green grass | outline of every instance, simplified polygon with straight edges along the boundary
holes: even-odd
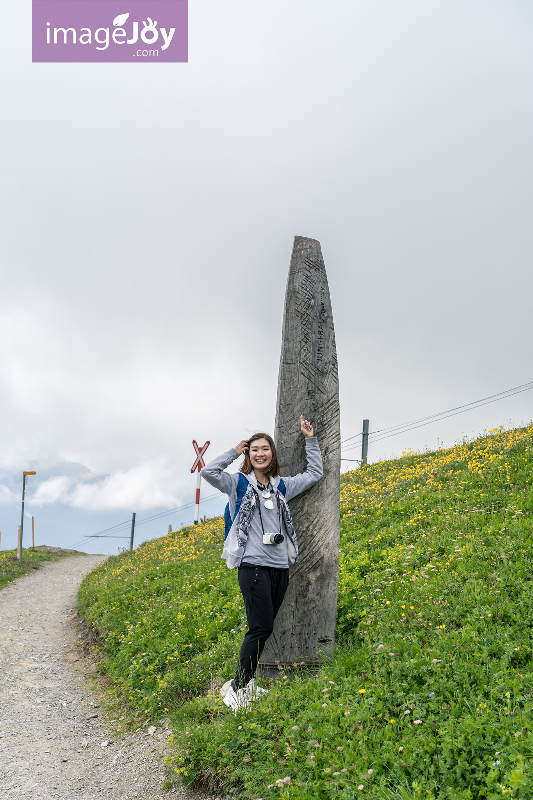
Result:
[[[140,545],[136,550],[112,557],[85,578],[80,587],[78,609],[101,636],[100,646],[105,657],[102,666],[120,693],[145,720],[169,708],[177,708],[183,701],[202,693],[216,674],[234,668],[235,654],[245,617],[240,596],[236,588],[236,573],[228,571],[221,559],[221,521],[217,519]]]
[[[45,562],[56,561],[65,556],[66,554],[47,553],[43,551],[22,548],[22,563],[19,563],[16,550],[0,551],[0,590],[13,581],[39,567]]]
[[[532,720],[533,703],[532,504],[533,428],[493,431],[477,440],[433,453],[410,454],[343,475],[341,491],[341,541],[337,646],[333,658],[314,675],[276,681],[267,697],[236,716],[227,710],[213,688],[232,674],[242,634],[243,608],[234,571],[228,571],[220,560],[221,524],[219,520],[148,543],[133,553],[110,559],[85,579],[80,591],[80,609],[102,635],[103,668],[139,723],[167,714],[174,732],[168,773],[186,782],[204,783],[216,789],[231,784],[246,798],[367,798],[467,800],[533,797]]]

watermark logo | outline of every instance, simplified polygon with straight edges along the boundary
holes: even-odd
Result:
[[[187,0],[32,0],[32,62],[186,62],[188,58],[188,13]]]

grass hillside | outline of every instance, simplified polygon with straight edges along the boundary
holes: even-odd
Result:
[[[279,679],[265,698],[237,716],[227,710],[214,689],[232,675],[245,624],[236,571],[228,571],[221,560],[222,522],[217,519],[144,544],[132,553],[109,559],[85,579],[79,594],[80,610],[101,635],[102,666],[117,694],[127,701],[138,725],[167,715],[174,733],[169,775],[218,787],[230,784],[250,800],[368,797],[392,800],[467,800],[533,797],[532,560],[533,427],[505,431],[499,428],[472,442],[426,454],[409,454],[341,476],[341,540],[337,646],[335,656],[314,675]]]

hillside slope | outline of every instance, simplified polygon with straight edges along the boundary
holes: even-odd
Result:
[[[145,544],[132,554],[112,558],[85,580],[80,592],[80,609],[102,636],[103,668],[143,723],[152,715],[168,714],[175,733],[176,756],[169,769],[187,781],[205,781],[215,787],[230,782],[250,798],[445,798],[449,800],[533,796],[531,716],[533,705],[532,635],[532,503],[533,427],[510,430],[497,429],[472,442],[426,454],[410,454],[343,475],[341,490],[341,544],[337,650],[334,658],[315,675],[279,680],[249,713],[230,714],[212,689],[232,674],[242,634],[244,614],[234,571],[228,572],[220,558],[222,528],[220,519]]]

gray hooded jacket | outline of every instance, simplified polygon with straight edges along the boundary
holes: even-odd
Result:
[[[226,561],[228,568],[239,566],[244,559],[247,563],[280,568],[287,568],[298,560],[298,541],[287,502],[316,483],[323,476],[322,461],[317,438],[306,438],[305,444],[308,463],[306,472],[294,476],[283,478],[286,489],[285,497],[277,492],[280,476],[271,478],[269,487],[273,495],[274,510],[266,509],[253,471],[245,477],[249,484],[238,513],[234,520],[225,543],[222,556]],[[234,448],[211,461],[202,471],[202,477],[210,484],[228,495],[230,515],[234,517],[236,505],[236,495],[239,473],[233,474],[223,471],[239,456]],[[267,532],[282,532],[285,538],[283,543],[275,546],[263,544],[262,531]],[[257,507],[258,500],[261,505],[261,516]]]

